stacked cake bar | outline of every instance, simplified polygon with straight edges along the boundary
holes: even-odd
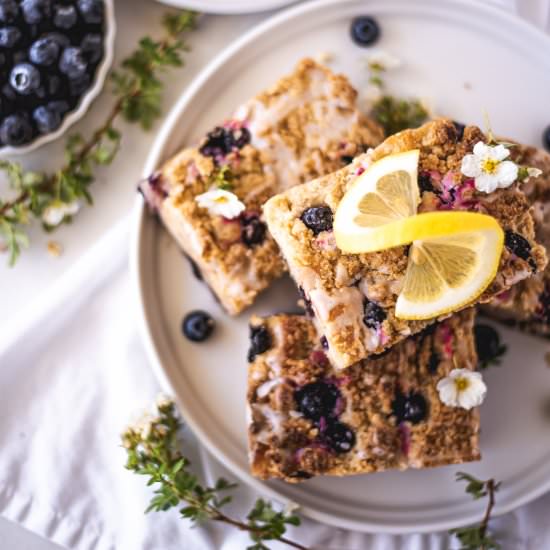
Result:
[[[248,382],[248,401],[250,460],[252,473],[262,479],[279,478],[293,483],[317,475],[349,475],[394,469],[421,468],[466,462],[480,459],[478,444],[479,424],[478,410],[449,407],[440,402],[436,385],[456,367],[475,371],[477,362],[473,333],[474,310],[469,309],[431,326],[398,344],[383,354],[366,359],[343,371],[332,367],[326,355],[326,341],[320,340],[313,324],[306,316],[278,315],[264,319],[254,317],[251,322],[252,341],[264,340],[261,349],[252,348]]]
[[[548,265],[545,270],[523,281],[506,291],[500,294],[489,304],[483,307],[483,312],[496,319],[509,323],[529,332],[547,337],[550,336],[550,269]],[[537,240],[550,252],[550,154],[533,147],[517,145],[511,149],[512,157],[516,162],[534,167],[542,172],[538,177],[530,179],[522,188],[533,208],[533,214]],[[531,248],[529,242],[519,241],[516,247],[516,255],[526,257],[530,256]]]
[[[462,158],[471,151],[476,143],[486,141],[485,135],[476,127],[457,128],[450,120],[436,120],[414,130],[405,130],[387,139],[375,149],[355,158],[351,164],[332,174],[293,188],[270,199],[264,208],[269,230],[278,244],[320,333],[328,342],[327,356],[336,368],[346,368],[373,354],[380,353],[435,321],[409,321],[395,317],[395,303],[403,286],[408,260],[408,247],[402,246],[367,254],[346,254],[337,248],[332,229],[332,218],[342,197],[367,166],[389,155],[416,149],[420,151],[418,176],[421,198],[418,213],[440,210],[469,210],[494,216],[505,232],[506,243],[495,278],[476,302],[487,303],[517,283],[543,270],[546,264],[545,249],[536,242],[530,203],[517,184],[488,193],[482,193],[460,173]],[[518,253],[517,242],[526,242],[526,253]]]
[[[209,133],[198,147],[185,148],[139,186],[150,206],[157,211],[166,227],[193,262],[228,313],[236,314],[252,303],[257,294],[285,271],[285,265],[262,219],[262,206],[268,198],[292,186],[334,171],[349,163],[356,155],[379,143],[383,136],[381,128],[359,112],[356,106],[356,92],[344,76],[334,74],[325,67],[307,59],[299,63],[294,72],[238,109],[233,117]]]

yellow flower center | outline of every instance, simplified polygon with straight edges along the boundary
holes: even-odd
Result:
[[[224,204],[230,201],[229,200],[226,196],[220,196],[216,198],[215,197],[214,202],[215,202],[219,204]]]
[[[482,170],[487,173],[491,174],[495,173],[500,162],[501,161],[499,161],[495,159],[485,159],[482,164]]]
[[[455,385],[458,391],[461,392],[465,391],[469,386],[469,382],[467,378],[456,378],[455,381]]]

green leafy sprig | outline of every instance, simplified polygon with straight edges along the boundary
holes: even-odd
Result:
[[[300,550],[308,550],[305,546],[290,540],[284,536],[287,525],[299,526],[301,519],[290,511],[276,511],[271,503],[259,498],[245,520],[234,519],[221,510],[231,501],[231,496],[226,493],[237,486],[222,478],[218,479],[213,487],[203,486],[195,475],[189,470],[190,462],[180,451],[178,435],[182,426],[174,404],[171,400],[162,399],[157,402],[158,415],[147,415],[138,424],[127,429],[122,436],[122,443],[127,452],[126,468],[139,475],[145,475],[148,479],[147,485],[156,485],[153,498],[146,512],[155,511],[165,511],[178,506],[180,517],[189,519],[195,524],[207,521],[214,521],[226,524],[248,533],[253,543],[247,550],[269,550],[264,542],[274,540]]]
[[[61,209],[78,201],[93,203],[89,188],[95,179],[94,170],[97,166],[110,165],[120,148],[121,133],[115,124],[122,118],[128,122],[138,124],[145,130],[149,129],[154,121],[161,113],[161,104],[163,85],[159,77],[168,69],[183,66],[184,62],[182,55],[189,50],[184,40],[184,34],[194,28],[197,15],[194,11],[184,11],[166,14],[163,18],[164,37],[156,41],[149,36],[141,39],[137,48],[110,76],[114,98],[114,103],[104,122],[88,137],[78,134],[70,136],[67,140],[65,150],[65,164],[53,173],[26,171],[18,162],[0,161],[0,170],[5,172],[14,196],[9,199],[0,199],[0,235],[9,253],[9,263],[13,266],[23,248],[30,244],[24,228],[33,219],[41,220],[45,230],[51,230],[60,224],[48,225],[49,216],[45,215],[51,209]],[[62,215],[61,223],[71,221],[71,215]]]
[[[456,481],[463,481],[467,482],[466,489],[466,493],[470,494],[474,500],[488,497],[487,507],[484,515],[480,523],[475,525],[450,530],[449,533],[457,537],[461,544],[461,550],[496,550],[500,548],[500,545],[490,533],[488,529],[491,516],[495,503],[495,494],[500,487],[501,483],[497,483],[492,479],[486,481],[482,481],[464,472],[458,472],[456,475]]]

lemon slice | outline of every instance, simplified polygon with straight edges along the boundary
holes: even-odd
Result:
[[[414,150],[403,153],[387,156],[369,166],[365,172],[359,176],[340,203],[336,212],[334,224],[334,233],[337,245],[341,250],[351,253],[367,252],[398,245],[397,244],[377,245],[373,248],[365,248],[370,243],[372,238],[387,233],[387,224],[415,215],[420,199],[417,178],[419,151]]]
[[[418,320],[434,318],[460,309],[475,301],[491,283],[497,273],[504,242],[504,233],[498,223],[493,217],[469,212],[434,212],[411,217],[411,221],[421,219],[422,225],[426,223],[430,224],[426,236],[414,241],[409,250],[409,259],[403,287],[396,303],[395,313],[396,317],[408,320]],[[413,231],[411,233],[420,235],[422,231]]]
[[[465,211],[416,213],[420,198],[417,181],[418,151],[414,150],[384,158],[373,164],[360,176],[341,201],[335,214],[334,231],[337,246],[346,253],[369,253],[410,244],[408,265],[402,291],[397,300],[395,313],[398,318],[413,320],[429,319],[455,311],[473,302],[489,285],[497,273],[504,242],[504,232],[495,218],[487,215]]]

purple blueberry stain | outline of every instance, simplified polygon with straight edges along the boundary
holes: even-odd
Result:
[[[265,240],[267,229],[266,224],[260,220],[258,213],[244,212],[239,219],[241,226],[241,241],[248,247],[253,247],[262,244]]]
[[[398,391],[392,403],[392,408],[393,414],[396,418],[399,425],[403,422],[409,422],[413,424],[417,424],[426,419],[428,408],[426,400],[422,394],[412,391],[407,394],[404,394],[400,391]]]
[[[374,329],[378,329],[386,318],[387,314],[383,308],[371,300],[365,299],[363,305],[363,323],[369,328]]]
[[[298,290],[301,299],[303,303],[303,306],[305,311],[308,316],[313,317],[314,313],[311,300],[308,298],[306,293],[303,287],[299,287]]]
[[[317,381],[304,385],[295,391],[294,397],[298,411],[302,413],[307,418],[315,422],[319,422],[323,417],[325,419],[334,417],[334,412],[337,401],[341,396],[340,392],[334,384],[323,381]]]
[[[247,356],[248,362],[252,362],[256,357],[270,349],[272,344],[271,336],[266,326],[261,325],[259,326],[250,326],[250,345]]]
[[[332,210],[327,206],[313,206],[304,210],[300,217],[305,226],[312,231],[314,235],[317,235],[323,231],[328,231],[332,230],[333,224],[333,217]]]

